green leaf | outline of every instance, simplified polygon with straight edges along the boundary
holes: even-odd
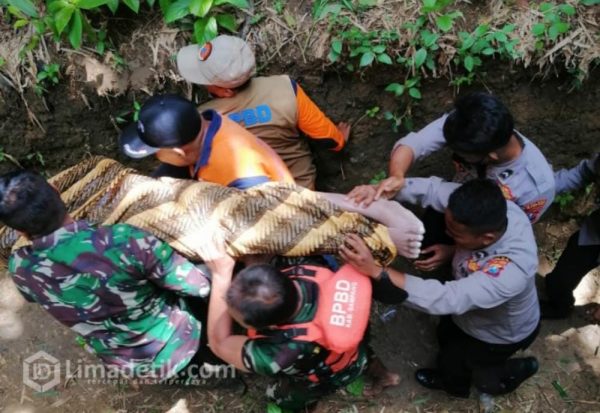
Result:
[[[208,16],[198,20],[194,24],[194,36],[198,44],[203,44],[215,38],[217,34],[217,22],[215,17],[212,16],[208,17]]]
[[[331,44],[331,49],[338,55],[342,53],[342,47],[343,45],[342,40],[338,39],[334,39]]]
[[[75,9],[73,5],[67,5],[55,14],[55,26],[58,33],[60,36],[68,24],[72,16]]]
[[[103,5],[107,4],[108,0],[80,0],[77,4],[78,7],[85,10],[89,10],[97,8]]]
[[[155,0],[146,0],[149,7],[152,8],[153,8],[154,4],[155,4]]]
[[[410,78],[405,82],[405,86],[408,88],[415,86],[418,83],[419,79],[420,78]]]
[[[532,26],[532,32],[534,36],[538,37],[544,34],[546,26],[542,23],[537,23]]]
[[[589,6],[600,5],[600,0],[581,0],[580,3],[586,6]]]
[[[433,33],[428,30],[422,30],[420,34],[423,41],[423,45],[426,47],[430,47],[434,45],[439,37],[436,33]]]
[[[494,54],[495,52],[495,50],[493,48],[489,47],[484,49],[483,49],[481,53],[484,55],[489,56]]]
[[[332,50],[331,49],[328,55],[328,59],[333,63],[337,62],[339,60],[340,56],[341,55]]]
[[[474,64],[474,60],[472,56],[466,56],[463,63],[464,63],[464,67],[470,72],[473,70]]]
[[[13,26],[14,29],[18,29],[27,25],[28,24],[28,20],[22,19],[20,19],[16,21]]]
[[[37,8],[33,2],[29,0],[8,0],[8,4],[15,7],[27,16],[36,18],[39,17]]]
[[[204,17],[206,18],[199,19],[195,21],[193,28],[193,32],[194,38],[196,43],[202,45],[202,44],[206,43],[206,41],[204,35],[205,28],[208,21],[208,17]]]
[[[69,34],[69,40],[71,44],[75,49],[79,49],[81,45],[82,39],[82,15],[80,10],[78,8],[73,16],[71,28]]]
[[[140,1],[138,0],[122,0],[124,4],[137,14],[139,10],[140,5]]]
[[[159,5],[162,12],[163,16],[166,15],[171,4],[171,0],[159,0]]]
[[[507,24],[500,30],[504,33],[507,34],[513,32],[516,26],[515,24]]]
[[[489,24],[481,24],[475,29],[474,33],[479,37],[483,36],[489,29]]]
[[[331,13],[337,15],[341,12],[342,5],[338,3],[328,4],[328,0],[320,0],[314,2],[312,10],[313,14],[313,20],[317,21],[321,20]]]
[[[506,35],[502,32],[497,32],[494,34],[494,38],[499,42],[506,42],[508,39]]]
[[[548,37],[552,40],[556,40],[558,37],[559,33],[557,24],[552,24],[554,25],[551,25],[548,31]]]
[[[365,385],[364,377],[360,376],[355,380],[351,383],[346,386],[346,390],[351,394],[356,397],[358,397],[362,396]]]
[[[545,13],[553,8],[553,5],[549,3],[541,3],[539,7],[539,10],[543,13]]]
[[[237,25],[236,20],[234,15],[230,14],[220,14],[216,16],[216,18],[217,22],[220,27],[222,27],[231,32],[235,32],[237,29]]]
[[[567,32],[570,28],[570,24],[565,22],[559,22],[554,25],[557,27],[558,33],[562,34]]]
[[[199,17],[203,17],[207,15],[211,8],[214,0],[191,0],[189,8],[190,12],[194,15]]]
[[[386,46],[384,45],[376,45],[378,46],[374,46],[371,50],[376,54],[380,54],[386,51]]]
[[[452,29],[453,24],[453,22],[452,18],[448,15],[441,15],[436,18],[436,24],[439,29],[445,32],[447,32]]]
[[[282,409],[277,405],[275,403],[269,402],[267,405],[267,413],[283,413]]]
[[[362,67],[363,67],[371,65],[375,57],[375,54],[372,52],[370,51],[363,54],[360,60],[359,66]]]
[[[388,54],[384,53],[381,54],[377,56],[377,61],[384,64],[391,65],[393,64],[393,62],[391,58]]]
[[[189,10],[190,0],[177,0],[169,6],[168,10],[164,17],[166,23],[171,23],[184,17],[189,14]]]
[[[228,4],[233,6],[237,8],[245,9],[249,8],[249,5],[247,0],[215,0],[214,3],[215,6],[223,5],[224,4]]]
[[[118,9],[120,2],[119,4],[119,0],[107,0],[106,6],[107,4],[107,6],[114,15]]]
[[[414,64],[416,68],[418,68],[422,66],[425,61],[427,57],[427,51],[425,48],[421,48],[415,53],[414,58]]]
[[[408,92],[411,97],[415,99],[421,99],[421,92],[416,88],[410,88]]]
[[[573,16],[576,12],[575,8],[572,5],[568,4],[563,4],[559,6],[559,10],[561,11],[568,16]]]
[[[434,11],[436,8],[436,0],[423,0],[423,3],[422,12],[429,13],[427,12]]]
[[[394,93],[396,97],[397,96],[401,96],[404,93],[405,87],[402,85],[398,83],[390,83],[385,89],[385,91]]]
[[[208,23],[206,23],[206,27],[204,30],[204,37],[206,40],[208,42],[217,37],[219,30],[217,26],[217,21],[218,20],[213,17],[209,17],[208,19]]]

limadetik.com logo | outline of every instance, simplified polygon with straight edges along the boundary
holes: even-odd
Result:
[[[204,364],[200,366],[191,364],[183,369],[179,374],[167,379],[160,379],[168,376],[167,372],[171,371],[172,366],[168,364],[157,370],[153,369],[148,365],[143,363],[148,360],[131,360],[131,366],[126,367],[112,366],[107,366],[101,363],[90,363],[80,359],[75,364],[66,359],[63,366],[58,359],[43,351],[39,351],[23,361],[23,383],[35,391],[43,393],[53,389],[60,383],[61,373],[70,378],[84,381],[91,384],[102,384],[113,385],[122,384],[134,379],[146,384],[159,384],[163,383],[182,384],[189,384],[202,383],[209,379],[229,379],[237,377],[234,365],[214,365]]]
[[[51,355],[43,351],[39,351],[23,361],[23,383],[32,389],[38,392],[45,392],[50,390],[60,383],[60,376],[61,368],[59,360]]]

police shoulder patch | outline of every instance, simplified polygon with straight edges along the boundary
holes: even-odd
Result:
[[[497,256],[492,258],[486,262],[482,269],[483,272],[495,278],[499,276],[506,266],[510,263],[510,259],[505,256]]]
[[[537,220],[540,214],[544,208],[546,204],[547,200],[545,199],[539,199],[539,200],[525,204],[523,207],[523,209],[530,221],[533,222]]]
[[[505,199],[512,201],[516,198],[515,197],[511,189],[508,185],[504,184],[499,181],[498,182],[500,188]]]

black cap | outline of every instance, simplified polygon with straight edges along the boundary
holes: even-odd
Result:
[[[194,140],[199,134],[201,127],[201,119],[197,108],[189,101],[177,95],[167,94],[152,97],[144,103],[139,113],[139,120],[125,128],[120,135],[120,148],[128,156],[134,158],[142,158],[155,153],[161,148],[181,147]]]

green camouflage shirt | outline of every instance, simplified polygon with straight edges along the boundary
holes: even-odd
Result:
[[[99,356],[107,365],[117,367],[125,373],[140,376],[160,378],[170,377],[187,365],[199,347],[201,324],[188,310],[183,296],[206,297],[210,290],[209,280],[199,268],[172,250],[170,246],[152,235],[132,226],[124,224],[94,227],[82,220],[68,224],[49,235],[32,240],[32,244],[14,251],[9,261],[9,269],[18,288],[27,299],[38,303],[59,321],[81,335],[90,350]]]

